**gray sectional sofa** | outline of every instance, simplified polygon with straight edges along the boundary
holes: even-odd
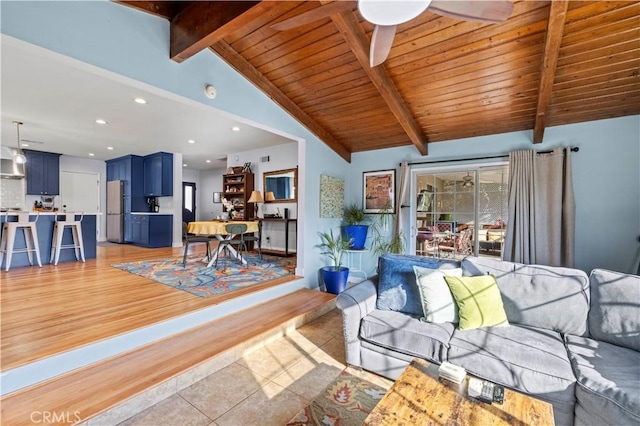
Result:
[[[415,356],[437,363],[446,361],[462,366],[471,374],[547,401],[553,405],[555,421],[557,425],[640,425],[640,277],[603,270],[593,270],[589,276],[577,269],[518,264],[485,258],[467,257],[460,263],[411,256],[383,255],[379,262],[379,275],[349,288],[338,296],[337,307],[342,310],[347,363],[395,379]],[[421,321],[413,265],[436,269],[461,267],[463,276],[495,275],[510,326],[459,330],[454,323],[429,323]]]

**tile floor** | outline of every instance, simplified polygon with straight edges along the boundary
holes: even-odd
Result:
[[[345,369],[345,355],[340,310],[334,309],[293,332],[242,357],[237,361],[140,413],[120,424],[128,426],[138,425],[251,426],[283,425],[304,407]],[[363,377],[385,388],[391,385],[391,381],[370,373],[349,368],[349,372]]]

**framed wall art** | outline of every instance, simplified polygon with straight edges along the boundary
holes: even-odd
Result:
[[[388,212],[395,213],[396,208],[395,204],[395,179],[396,169],[386,170],[363,172],[363,204],[365,213],[375,213]]]
[[[320,175],[320,218],[340,218],[343,216],[344,206],[344,180],[339,178],[324,175]]]

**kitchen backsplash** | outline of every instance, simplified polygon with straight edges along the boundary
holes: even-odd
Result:
[[[25,203],[26,183],[25,179],[0,179],[0,207],[7,208],[16,208],[25,209]]]

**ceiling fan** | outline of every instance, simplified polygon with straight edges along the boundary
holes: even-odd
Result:
[[[462,180],[463,180],[462,187],[465,188],[469,188],[474,186],[473,177],[470,176],[469,171],[466,176],[464,176]]]
[[[439,15],[461,20],[491,23],[503,22],[511,15],[514,6],[510,0],[357,0],[357,8],[364,19],[375,25],[371,41],[369,58],[371,67],[375,67],[385,61],[392,46],[397,26],[417,17],[427,9]],[[298,27],[329,16],[336,13],[340,13],[353,8],[353,3],[345,1],[335,1],[280,22],[270,27],[280,31]]]

